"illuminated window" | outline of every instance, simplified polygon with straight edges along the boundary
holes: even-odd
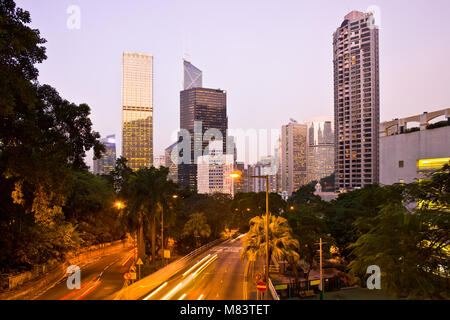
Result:
[[[434,159],[422,159],[417,161],[417,169],[418,171],[427,170],[434,170],[441,169],[444,165],[449,164],[450,164],[450,158],[438,158]]]

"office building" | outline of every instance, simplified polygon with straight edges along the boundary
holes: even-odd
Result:
[[[234,170],[234,159],[233,155],[228,155],[223,153],[223,145],[221,141],[214,141],[209,144],[209,153],[210,154],[198,157],[197,170],[197,190],[199,194],[211,194],[218,193],[234,195],[234,182],[231,176]]]
[[[427,173],[441,168],[450,162],[450,108],[437,111],[381,123],[380,128],[380,183],[384,185],[391,185],[397,183],[412,183],[425,178]],[[408,124],[413,125],[418,124],[418,127],[408,127]],[[429,122],[434,120],[439,122],[433,123]]]
[[[333,35],[335,130],[335,162],[336,180],[335,185],[338,190],[347,190],[358,189],[379,182],[379,125],[380,121],[379,90],[379,45],[378,28],[373,22],[373,14],[352,11],[345,17],[343,22]]]
[[[99,141],[105,146],[105,152],[102,153],[102,157],[99,159],[94,159],[93,164],[93,170],[94,174],[99,175],[106,175],[110,173],[114,169],[116,160],[116,142],[115,135],[111,135]]]
[[[122,144],[122,154],[128,161],[128,166],[134,170],[144,167],[150,168],[153,164],[153,57],[150,55],[135,53],[123,53],[122,62],[122,133],[123,137]]]
[[[286,192],[288,196],[290,196],[303,185],[307,184],[307,124],[299,124],[293,121],[291,121],[288,125],[282,126],[281,141],[281,182],[282,192]]]
[[[157,155],[159,156],[155,156],[154,159],[153,166],[158,169],[162,167],[166,167],[166,159],[165,155]]]
[[[178,155],[175,153],[174,155],[174,150],[177,145],[177,143],[173,143],[172,145],[165,149],[165,164],[169,169],[168,180],[172,180],[174,183],[178,182]]]
[[[205,150],[209,142],[209,138],[204,135],[208,130],[215,129],[221,134],[221,141],[223,153],[227,154],[226,145],[228,124],[227,111],[227,96],[225,91],[218,89],[196,88],[191,89],[180,92],[180,128],[189,132],[190,136],[191,150],[190,162],[179,164],[178,169],[178,182],[183,188],[187,188],[191,190],[197,190],[197,157],[205,155]],[[197,134],[193,134],[195,129],[197,129]],[[180,156],[185,156],[181,153]]]
[[[184,90],[188,90],[194,88],[200,88],[203,86],[202,79],[202,71],[193,65],[188,61],[184,59]]]
[[[308,143],[307,164],[307,183],[314,181],[320,182],[320,180],[333,174],[335,169],[334,160],[334,123],[332,117],[321,117],[319,118],[309,119],[305,121],[308,127],[308,135],[307,139]]]

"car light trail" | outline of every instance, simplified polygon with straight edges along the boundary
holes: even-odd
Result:
[[[182,282],[180,283],[166,295],[162,298],[162,300],[166,300],[176,293],[179,288],[180,288],[183,283]]]
[[[192,267],[187,271],[183,274],[183,278],[184,277],[188,274],[200,264],[204,261],[209,257],[210,257],[210,254],[209,254],[201,260]]]
[[[89,294],[103,282],[101,281],[99,281],[91,287],[83,294],[76,299],[76,300],[80,300],[87,296]]]
[[[142,300],[147,300],[157,293],[158,292],[168,284],[166,281],[165,283],[158,288]]]
[[[186,296],[186,294],[184,294],[177,300],[183,300]]]
[[[217,259],[217,254],[216,254],[207,261],[198,269],[197,270],[192,276],[192,278],[195,278],[197,276],[210,265],[213,261]]]
[[[201,295],[200,296],[197,300],[202,300],[204,296],[203,294]]]

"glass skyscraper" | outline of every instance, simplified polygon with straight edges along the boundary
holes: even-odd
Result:
[[[196,88],[191,89],[180,92],[180,128],[188,131],[190,135],[191,151],[190,163],[183,163],[178,166],[178,181],[181,186],[194,191],[197,190],[197,165],[195,157],[196,154],[203,155],[206,147],[208,148],[209,140],[203,138],[205,132],[211,129],[215,129],[220,131],[222,135],[223,147],[224,155],[227,151],[226,146],[228,123],[226,103],[227,99],[226,92],[218,89]],[[196,137],[203,141],[195,143],[194,138],[194,131],[196,122],[201,125],[201,136]],[[200,146],[201,150],[196,150],[193,148],[197,145]]]
[[[104,145],[106,150],[102,154],[102,158],[98,159],[94,159],[93,164],[93,170],[94,174],[99,175],[106,175],[110,173],[114,169],[116,160],[116,144],[115,135],[111,135],[99,141]]]
[[[202,83],[202,71],[193,65],[188,61],[184,59],[184,90],[188,90],[194,88],[200,88],[203,86]]]
[[[153,56],[145,54],[135,53],[123,53],[122,64],[122,133],[123,137],[122,146],[122,154],[128,161],[128,166],[134,170],[144,167],[151,167],[153,163]]]

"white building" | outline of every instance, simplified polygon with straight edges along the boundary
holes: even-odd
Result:
[[[233,155],[220,154],[216,155],[208,155],[199,157],[197,167],[197,188],[199,194],[212,194],[214,193],[233,194],[233,183],[231,175],[234,170],[234,159]]]
[[[380,183],[384,185],[391,185],[397,183],[409,183],[416,182],[416,180],[424,178],[426,173],[440,168],[450,161],[450,108],[441,110],[382,123],[380,129]],[[430,125],[430,121],[442,119],[438,124]],[[416,128],[408,127],[408,123],[413,123],[418,124]]]

